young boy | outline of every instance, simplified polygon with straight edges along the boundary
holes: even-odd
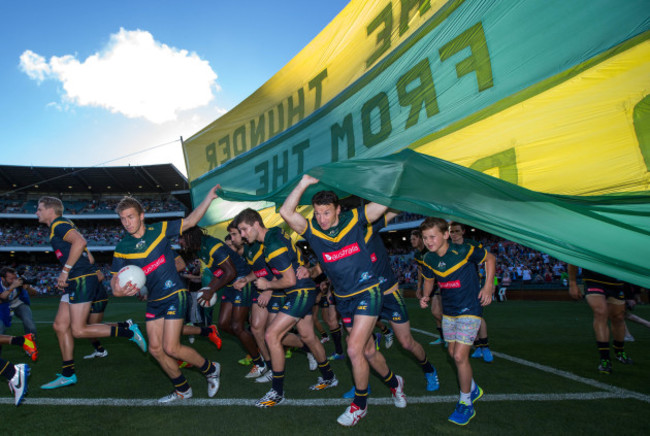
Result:
[[[472,377],[472,370],[469,360],[470,351],[481,324],[482,307],[491,303],[494,290],[493,284],[495,272],[495,257],[484,249],[480,249],[468,244],[457,245],[449,242],[449,225],[444,219],[428,217],[420,226],[424,243],[429,252],[423,257],[422,274],[424,279],[423,294],[420,300],[420,306],[425,309],[429,304],[435,279],[437,279],[441,290],[443,315],[442,326],[445,341],[449,344],[448,349],[450,355],[456,363],[460,388],[460,399],[455,410],[449,417],[449,421],[459,425],[465,425],[476,415],[472,403],[483,395],[482,389],[476,385]],[[486,278],[485,285],[481,290],[476,265],[486,262]]]

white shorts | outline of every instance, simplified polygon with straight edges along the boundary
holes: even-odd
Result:
[[[442,324],[443,335],[446,342],[456,342],[472,346],[479,330],[481,323],[481,318],[473,315],[463,315],[454,317],[443,315]]]

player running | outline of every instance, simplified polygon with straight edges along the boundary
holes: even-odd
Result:
[[[425,309],[430,302],[433,289],[434,279],[438,280],[441,291],[443,315],[442,326],[445,340],[448,344],[448,352],[455,362],[460,386],[460,399],[455,410],[449,418],[450,422],[460,425],[466,425],[476,414],[472,404],[483,395],[482,389],[474,383],[469,356],[471,348],[480,327],[482,307],[490,304],[494,293],[495,257],[484,249],[480,249],[468,244],[458,245],[449,243],[449,228],[447,222],[440,218],[427,217],[420,226],[424,243],[429,251],[424,257],[422,272],[424,278],[423,295],[420,300],[420,306]],[[486,262],[486,281],[484,287],[480,288],[476,265]]]
[[[315,358],[321,373],[317,383],[309,388],[313,390],[322,390],[337,386],[338,381],[330,367],[324,348],[314,332],[312,314],[312,308],[316,299],[315,283],[309,278],[297,279],[296,272],[301,263],[299,253],[290,239],[279,227],[266,228],[259,213],[252,209],[246,209],[237,216],[236,221],[241,235],[250,243],[263,243],[263,256],[273,276],[258,277],[255,282],[258,289],[263,292],[269,290],[283,290],[285,294],[283,306],[267,327],[265,337],[271,356],[272,376],[272,388],[265,396],[256,402],[256,406],[264,408],[274,406],[284,401],[284,385],[285,353],[282,340],[292,327],[296,326],[302,341]]]
[[[176,236],[195,226],[205,213],[213,200],[217,197],[214,186],[200,204],[187,218],[145,225],[144,209],[139,201],[131,197],[125,197],[118,203],[116,210],[124,227],[128,234],[117,245],[113,258],[111,287],[115,296],[135,296],[140,290],[129,281],[123,288],[119,282],[117,272],[126,265],[136,265],[142,268],[147,277],[148,297],[145,314],[150,353],[158,362],[174,386],[174,391],[157,401],[164,403],[190,398],[194,395],[186,379],[178,367],[178,360],[184,361],[200,369],[208,382],[208,397],[213,397],[219,389],[220,365],[205,358],[192,348],[181,344],[180,339],[188,302],[188,292],[183,286],[174,261],[175,257],[169,238]]]
[[[40,223],[46,224],[50,229],[50,242],[59,261],[63,264],[63,268],[57,280],[57,287],[65,292],[61,299],[53,326],[57,336],[63,360],[61,374],[54,380],[41,386],[42,389],[53,389],[77,384],[74,359],[74,338],[125,337],[136,343],[146,353],[146,342],[137,325],[130,320],[113,325],[105,324],[88,324],[91,305],[96,296],[99,284],[95,266],[90,262],[85,239],[70,220],[63,218],[63,204],[60,199],[52,197],[43,197],[39,200],[36,214]]]
[[[239,339],[247,353],[251,355],[257,362],[261,363],[261,358],[254,338],[251,333],[246,327],[252,295],[252,287],[248,286],[239,291],[234,288],[233,284],[237,279],[245,276],[250,272],[250,268],[242,258],[222,241],[206,234],[201,228],[193,228],[182,235],[179,241],[184,250],[197,255],[210,271],[212,278],[209,284],[198,301],[204,304],[208,303],[215,293],[223,289],[218,319],[218,330],[227,332]]]
[[[387,207],[375,203],[350,211],[342,212],[336,193],[329,191],[320,191],[313,196],[314,217],[308,221],[296,210],[302,196],[309,186],[319,183],[317,178],[305,174],[280,208],[280,214],[293,230],[305,238],[318,257],[322,268],[332,282],[338,310],[341,314],[343,323],[349,332],[347,350],[352,366],[355,388],[355,396],[353,402],[337,420],[340,425],[353,426],[367,414],[369,364],[377,371],[391,390],[396,407],[406,407],[403,379],[390,370],[382,354],[376,350],[371,334],[382,308],[382,294],[379,287],[379,280],[374,274],[369,250],[364,240],[366,223],[377,221],[386,211]]]
[[[485,362],[489,363],[493,362],[494,358],[489,347],[489,342],[487,330],[487,326],[484,316],[481,319],[481,324],[474,346],[475,344],[476,349],[471,355],[472,358],[482,358]],[[465,233],[465,226],[460,223],[452,221],[449,225],[449,230],[451,242],[455,244],[470,244],[480,249],[484,247],[480,242],[464,237]]]

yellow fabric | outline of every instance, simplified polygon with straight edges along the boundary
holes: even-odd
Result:
[[[564,83],[488,118],[429,142],[424,138],[413,147],[415,151],[469,167],[479,159],[514,148],[516,154],[517,184],[531,190],[564,195],[593,195],[623,192],[646,191],[650,189],[650,177],[639,146],[632,120],[634,107],[645,97],[650,86],[650,41],[646,41],[601,63]],[[484,172],[497,177],[502,176],[496,168]]]

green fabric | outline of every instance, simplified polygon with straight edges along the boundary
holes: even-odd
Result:
[[[319,190],[333,189],[341,196],[352,194],[404,211],[456,220],[549,254],[561,260],[646,287],[650,287],[650,192],[634,194],[590,197],[574,197],[550,195],[528,190],[476,171],[408,150],[384,158],[351,160],[331,163],[313,168],[307,172],[322,181],[311,187],[301,198],[302,204],[309,204],[312,195]],[[295,178],[292,182],[265,196],[255,196],[230,192],[220,192],[221,196],[227,200],[240,201],[263,200],[275,202],[279,207],[300,178]]]

